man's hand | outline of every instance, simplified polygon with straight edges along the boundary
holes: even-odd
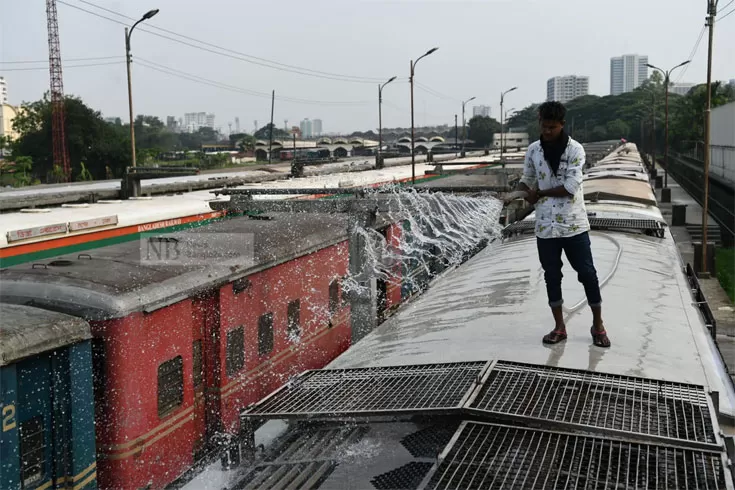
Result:
[[[533,189],[528,189],[527,192],[526,190],[527,194],[526,200],[529,204],[533,205],[537,202],[539,198],[537,190]]]

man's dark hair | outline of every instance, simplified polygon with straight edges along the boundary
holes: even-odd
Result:
[[[563,104],[557,101],[549,101],[541,104],[539,108],[539,119],[549,121],[556,121],[563,122],[565,119],[566,109]]]

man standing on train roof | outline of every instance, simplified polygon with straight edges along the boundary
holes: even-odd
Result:
[[[535,207],[537,247],[541,265],[543,269],[549,303],[555,322],[555,328],[542,338],[544,343],[555,344],[567,338],[562,306],[562,249],[584,288],[587,300],[593,315],[593,324],[590,331],[595,346],[610,347],[601,314],[601,295],[597,275],[592,256],[589,234],[590,227],[584,203],[584,196],[582,186],[585,155],[583,147],[569,136],[564,129],[566,108],[559,102],[545,102],[539,107],[540,139],[529,145],[525,158],[523,175],[518,189],[527,193],[526,200]]]

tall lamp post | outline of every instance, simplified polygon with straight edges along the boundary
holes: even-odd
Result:
[[[415,184],[415,139],[414,116],[414,101],[413,90],[414,72],[415,66],[420,59],[433,53],[439,49],[438,47],[434,47],[418,58],[415,63],[412,59],[410,65],[410,81],[411,103],[411,147],[412,169],[412,184]]]
[[[517,89],[517,86],[509,89],[501,93],[500,105],[501,119],[500,147],[500,159],[501,163],[503,162],[504,142],[503,144],[504,126],[504,117],[503,110],[504,96],[508,93]]]
[[[704,167],[703,178],[704,194],[702,210],[702,242],[701,273],[700,277],[709,279],[711,271],[708,271],[707,258],[707,232],[709,193],[709,171],[711,155],[710,143],[711,121],[711,86],[713,43],[713,32],[717,10],[718,0],[708,0],[707,20],[706,25],[709,29],[708,50],[707,79],[706,93],[707,93],[705,113]]]
[[[125,27],[125,36],[126,58],[129,105],[130,130],[132,154],[132,167],[136,167],[136,151],[134,129],[132,97],[131,70],[130,40],[133,30],[138,24],[155,16],[159,11],[159,9],[155,9],[147,12],[129,29]]]
[[[473,96],[469,99],[465,101],[462,102],[462,111],[463,133],[463,138],[461,150],[461,157],[465,157],[465,145],[466,135],[465,112],[465,104],[477,98]]]
[[[691,62],[687,60],[667,71],[665,71],[651,64],[646,64],[647,67],[660,71],[664,76],[665,104],[665,125],[664,166],[664,188],[667,188],[668,160],[668,99],[670,74],[676,69]]]
[[[378,153],[376,165],[376,168],[381,169],[383,168],[383,163],[381,155],[382,149],[382,89],[388,84],[396,79],[398,77],[394,76],[381,85],[378,85],[379,91],[379,140]]]

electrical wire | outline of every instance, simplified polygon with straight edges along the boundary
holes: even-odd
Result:
[[[730,15],[734,12],[735,12],[735,8],[734,8],[722,16],[719,20],[720,21],[721,21]]]
[[[215,49],[211,49],[184,41],[152,31],[147,28],[139,27],[137,30],[168,40],[204,51],[249,63],[281,71],[289,72],[311,77],[356,83],[377,83],[383,80],[376,78],[351,76],[319,71],[281,63],[253,56],[226,48],[158,27],[148,24],[150,28],[156,29]],[[127,25],[127,23],[97,13],[69,3],[63,0],[56,0],[61,4],[118,24]],[[84,0],[78,1],[133,21],[138,20],[105,8]]]
[[[418,82],[413,82],[419,89],[436,97],[441,99],[453,101],[458,103],[459,100],[455,98],[441,93],[425,85]]]
[[[160,72],[168,75],[213,87],[262,98],[271,99],[273,94],[244,88],[209,79],[173,68],[148,60],[141,58],[136,58],[136,64],[152,70]],[[372,101],[328,101],[305,99],[300,98],[276,95],[276,99],[280,101],[325,106],[350,106],[372,104]]]
[[[735,0],[730,0],[730,2],[729,2],[718,11],[717,14],[719,14],[724,11],[728,7],[735,2]]]
[[[690,53],[690,54],[687,60],[691,62],[695,56],[704,34],[706,30],[706,25],[703,25],[693,48]],[[686,73],[691,63],[686,65],[685,65],[683,70],[682,70],[677,78],[674,83],[679,83]]]
[[[120,56],[95,57],[87,58],[72,58],[62,60],[65,62],[96,61],[115,59],[124,59],[124,56],[120,55]],[[0,64],[28,64],[47,63],[50,61],[47,59],[43,60],[39,60],[35,61],[28,60],[16,61],[0,61]]]
[[[103,66],[124,64],[124,61],[113,61],[115,62],[97,63],[86,64],[76,65],[63,65],[62,70],[65,70],[71,68],[94,67]],[[26,68],[6,68],[0,69],[0,72],[19,71],[47,71],[50,69],[47,67],[30,67]]]

